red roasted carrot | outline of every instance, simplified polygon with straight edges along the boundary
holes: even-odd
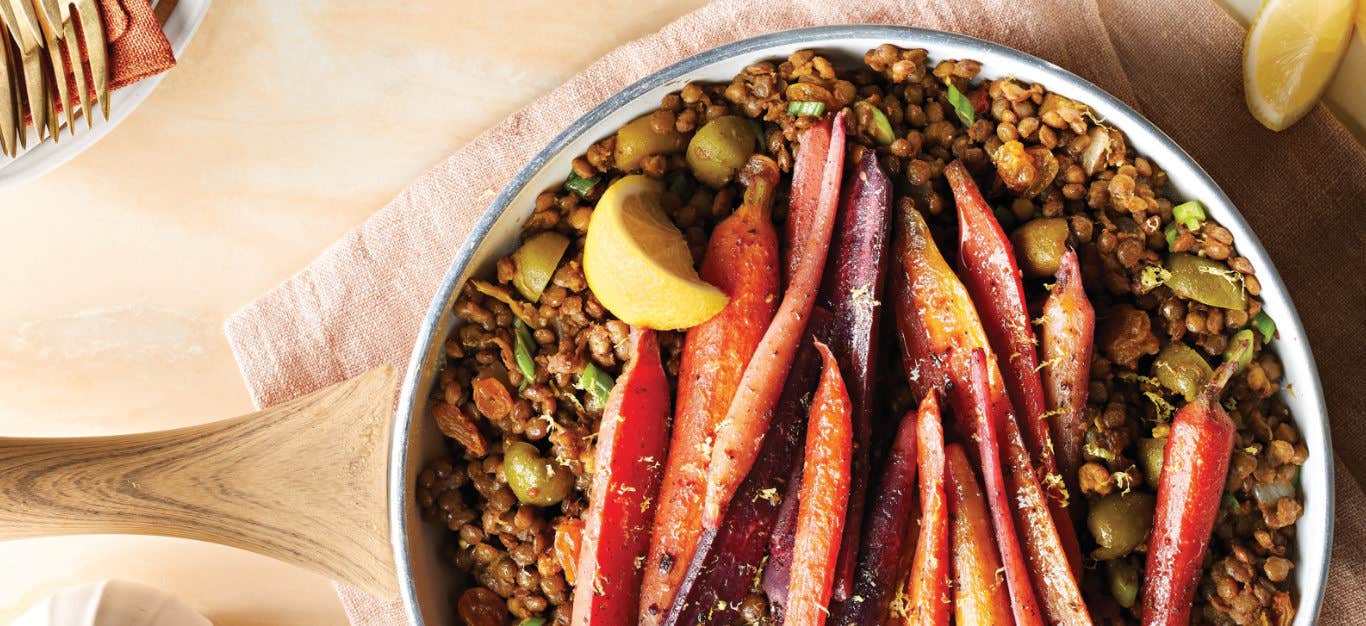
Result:
[[[770,428],[754,466],[741,485],[719,528],[715,532],[704,531],[682,585],[664,622],[665,626],[690,626],[706,621],[723,624],[739,620],[738,606],[752,590],[755,576],[762,569],[765,583],[781,569],[781,601],[785,601],[791,553],[782,567],[777,552],[769,551],[771,538],[787,532],[787,546],[791,546],[798,495],[793,486],[800,484],[801,461],[811,392],[816,388],[821,372],[821,357],[814,345],[814,339],[824,340],[832,334],[832,315],[822,307],[816,306],[776,409]],[[782,529],[780,516],[789,506],[794,512],[791,529]],[[770,605],[776,615],[781,605],[778,593],[769,593]]]
[[[1020,273],[1012,246],[965,166],[958,160],[944,169],[954,193],[959,225],[959,264],[964,282],[978,308],[989,340],[996,354],[1012,404],[1016,407],[1030,455],[1044,481],[1050,499],[1049,507],[1069,561],[1074,565],[1074,576],[1080,575],[1081,552],[1067,509],[1068,495],[1054,459],[1053,445],[1046,420],[1045,398],[1039,374],[1036,340],[1029,317]]]
[[[1048,498],[1038,480],[1019,426],[1007,402],[1001,400],[994,409],[995,420],[1000,426],[999,434],[1006,480],[1030,575],[1038,595],[1044,616],[1052,624],[1089,625],[1092,621],[1048,508]],[[976,368],[975,375],[985,376],[985,368]],[[974,381],[975,385],[985,388],[985,381]],[[1062,524],[1070,527],[1070,519],[1063,518]]]
[[[776,163],[765,156],[753,156],[742,171],[739,180],[748,187],[742,205],[714,229],[700,271],[700,277],[724,291],[730,300],[720,313],[686,333],[679,372],[676,412],[651,543],[642,584],[639,623],[659,624],[671,606],[695,553],[701,530],[701,511],[706,492],[706,475],[717,424],[726,413],[746,366],[775,312],[779,288],[777,238],[770,215],[779,175]]]
[[[854,440],[849,508],[832,597],[836,602],[850,598],[856,563],[859,553],[868,488],[871,458],[872,421],[876,403],[875,384],[879,356],[882,289],[888,266],[891,190],[891,182],[878,164],[875,151],[866,151],[851,176],[846,176],[833,238],[832,250],[818,297],[836,316],[834,341],[829,345],[839,360],[851,397]]]
[[[984,497],[962,446],[957,443],[946,446],[945,459],[948,509],[950,517],[950,536],[952,565],[954,621],[959,626],[991,626],[1011,623],[1012,619],[1008,597],[1001,588],[1003,584],[997,574],[1001,567],[1001,562],[993,542],[991,524]]]
[[[1001,460],[1000,411],[998,402],[1008,401],[1001,396],[995,401],[990,394],[988,353],[980,349],[974,349],[970,354],[971,376],[965,385],[954,384],[954,396],[964,397],[971,406],[971,415],[975,421],[975,439],[998,549],[1002,562],[1013,615],[1017,625],[1043,624],[1042,618],[1009,503]]]
[[[826,157],[832,146],[833,127],[826,121],[812,125],[802,132],[793,168],[789,202],[789,214],[783,229],[783,279],[788,282],[794,276],[801,257],[800,253],[809,237],[813,219],[826,191],[822,184],[828,161]]]
[[[758,453],[811,311],[824,267],[834,224],[843,165],[845,111],[834,116],[829,150],[825,155],[826,166],[819,174],[821,191],[817,205],[812,207],[806,240],[794,257],[796,266],[775,316],[746,368],[726,415],[718,425],[716,438],[708,468],[707,489],[702,520],[703,528],[716,529],[737,488],[751,468]],[[793,186],[814,184],[809,180],[793,181]],[[791,212],[802,213],[806,208],[793,206]]]
[[[1234,443],[1235,425],[1221,406],[1220,397],[1227,382],[1236,371],[1237,362],[1230,360],[1221,365],[1195,399],[1181,408],[1173,418],[1158,487],[1156,510],[1149,546],[1142,602],[1142,621],[1145,626],[1187,625],[1206,551],[1223,493]]]
[[[823,626],[831,592],[849,493],[852,439],[851,424],[851,402],[842,380],[836,359],[825,344],[817,342],[816,347],[822,354],[824,365],[822,377],[813,397],[807,432],[802,488],[800,496],[796,544],[802,547],[795,555],[791,570],[789,593],[784,623],[788,626]]]
[[[844,601],[832,602],[831,615],[827,623],[831,626],[853,626],[884,623],[892,596],[901,571],[900,563],[907,544],[913,544],[909,531],[912,519],[913,499],[917,469],[917,411],[908,411],[901,420],[869,506],[850,596]],[[936,421],[940,420],[936,401],[934,408]],[[925,402],[932,402],[930,395]]]
[[[930,394],[922,402],[918,418],[920,486],[921,520],[919,537],[910,576],[909,609],[899,624],[927,626],[946,626],[949,622],[949,595],[948,524],[944,488],[944,465],[943,434],[938,404],[934,394]]]
[[[655,465],[667,450],[670,409],[669,385],[661,363],[656,338],[652,330],[632,327],[630,340],[633,356],[623,369],[608,399],[598,433],[595,469],[578,561],[572,623],[576,626],[611,626],[633,624],[637,615],[641,573],[641,564],[648,548],[648,532],[656,510],[650,504],[657,495],[660,477]]]
[[[1044,368],[1042,372],[1047,406],[1051,416],[1047,421],[1056,447],[1056,458],[1069,494],[1080,494],[1076,477],[1084,461],[1083,452],[1084,438],[1087,426],[1087,400],[1095,319],[1094,311],[1084,291],[1076,251],[1068,250],[1062,257],[1055,283],[1043,308],[1041,338]],[[1071,498],[1069,510],[1075,523],[1080,523],[1084,501],[1078,496]]]

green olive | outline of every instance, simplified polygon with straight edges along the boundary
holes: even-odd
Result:
[[[515,271],[512,282],[521,294],[531,302],[537,302],[553,275],[570,242],[566,236],[552,231],[542,231],[527,239],[512,255]]]
[[[755,151],[757,140],[753,126],[744,118],[736,116],[722,116],[707,123],[696,132],[687,147],[687,161],[695,177],[707,185],[718,188],[733,180],[737,173]]]
[[[536,446],[523,442],[516,442],[505,447],[503,462],[503,471],[509,486],[521,502],[543,507],[555,505],[568,496],[574,484],[574,477],[568,469],[559,463],[543,458]]]
[[[1025,275],[1034,278],[1041,278],[1054,275],[1058,270],[1062,256],[1066,252],[1069,227],[1066,220],[1062,218],[1042,218],[1028,221],[1013,232],[1011,238],[1020,266]]]
[[[1106,574],[1112,595],[1119,604],[1126,609],[1133,607],[1137,599],[1139,588],[1139,573],[1136,567],[1127,560],[1121,559],[1106,561]]]
[[[1166,438],[1139,438],[1136,443],[1138,451],[1138,459],[1146,481],[1150,485],[1158,484],[1162,470],[1165,454]]]
[[[1194,400],[1201,388],[1214,372],[1206,360],[1194,349],[1182,342],[1177,341],[1167,345],[1158,354],[1152,364],[1152,373],[1160,384],[1170,390],[1181,394],[1189,402]]]
[[[1097,560],[1109,560],[1125,556],[1145,540],[1151,526],[1155,507],[1155,497],[1148,493],[1135,491],[1127,494],[1114,492],[1095,502],[1090,509],[1087,523],[1099,547],[1091,554]]]
[[[1240,274],[1230,269],[1225,263],[1184,253],[1177,253],[1170,256],[1167,261],[1166,268],[1171,275],[1165,281],[1176,295],[1203,303],[1207,305],[1226,309],[1245,310],[1248,305],[1243,281]]]
[[[614,158],[615,166],[622,171],[632,171],[640,168],[642,160],[646,157],[658,154],[670,154],[682,151],[687,146],[683,135],[671,129],[665,133],[656,133],[653,128],[650,115],[647,114],[624,125],[617,131]]]

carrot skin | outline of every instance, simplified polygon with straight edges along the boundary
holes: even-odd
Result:
[[[837,361],[827,346],[817,341],[824,365],[821,380],[813,397],[807,431],[802,490],[800,495],[796,545],[801,546],[792,563],[788,601],[784,622],[788,626],[823,626],[833,585],[837,558],[848,504],[852,449],[851,402],[841,376]]]
[[[1237,429],[1218,400],[1236,367],[1236,362],[1227,362],[1219,367],[1195,400],[1182,407],[1173,418],[1158,487],[1156,511],[1150,537],[1142,600],[1142,623],[1146,626],[1169,626],[1189,624],[1191,606],[1203,570],[1202,566],[1222,498]]]
[[[730,298],[725,308],[711,319],[687,331],[679,371],[676,409],[670,444],[641,592],[640,625],[658,625],[678,592],[701,537],[701,511],[706,492],[706,469],[711,457],[708,446],[738,387],[743,371],[773,317],[779,290],[777,235],[770,216],[779,174],[775,163],[765,157],[756,157],[746,167],[741,179],[748,187],[743,204],[713,230],[699,276],[722,290]]]
[[[745,370],[727,413],[718,425],[707,476],[707,488],[702,517],[702,528],[715,529],[740,484],[753,466],[794,358],[818,290],[833,230],[842,174],[846,113],[842,111],[829,122],[833,125],[829,149],[825,156],[825,168],[821,173],[818,203],[810,216],[808,236],[793,260],[796,266],[773,321],[767,329]]]
[[[784,494],[799,482],[808,407],[805,401],[820,377],[821,361],[812,339],[823,339],[831,334],[832,318],[829,312],[818,306],[813,308],[807,334],[798,353],[755,466],[742,484],[720,527],[714,531],[704,531],[692,561],[684,566],[687,572],[676,598],[663,622],[666,626],[696,624],[708,617],[720,624],[739,619],[735,606],[751,592],[755,575],[762,568],[765,576],[777,570],[775,556],[765,557],[770,538],[782,530],[777,524],[781,509],[792,505],[794,512],[798,494],[792,490],[790,500]],[[791,478],[795,469],[797,480]]]
[[[997,575],[1001,562],[993,541],[991,522],[984,496],[962,446],[957,443],[946,445],[945,456],[946,497],[950,520],[951,565],[953,584],[954,622],[961,626],[1011,624],[1013,620],[1007,593],[1001,588],[1004,584]]]
[[[636,623],[643,561],[648,548],[648,533],[656,511],[650,504],[659,492],[660,476],[655,466],[667,451],[670,413],[669,383],[664,372],[654,331],[632,327],[630,340],[634,351],[609,396],[599,430],[594,477],[578,559],[572,623],[576,626],[621,626]]]
[[[879,356],[882,293],[889,257],[891,182],[878,164],[875,152],[869,150],[845,180],[836,222],[832,246],[818,299],[830,308],[837,320],[831,348],[838,358],[846,380],[853,408],[852,418],[854,442],[849,508],[832,597],[840,602],[850,597],[859,551],[870,478],[872,423],[877,397],[874,390]]]

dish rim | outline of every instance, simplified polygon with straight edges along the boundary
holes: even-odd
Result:
[[[1305,364],[1294,383],[1315,410],[1313,423],[1325,445],[1314,453],[1324,461],[1327,498],[1323,531],[1324,560],[1315,580],[1317,588],[1306,596],[1300,588],[1295,623],[1316,623],[1326,589],[1335,524],[1335,484],[1331,431],[1317,366],[1297,309],[1268,252],[1238,209],[1208,173],[1171,138],[1126,103],[1087,80],[1055,64],[1004,45],[956,33],[898,25],[831,25],[779,31],[727,43],[685,58],[641,78],[588,110],[543,147],[505,184],[457,250],[423,320],[403,382],[391,437],[388,495],[390,534],[403,609],[410,624],[424,626],[409,549],[407,504],[410,488],[406,479],[411,430],[424,399],[416,397],[430,351],[439,345],[442,317],[476,251],[522,191],[551,159],[605,118],[651,90],[717,62],[767,48],[795,44],[815,47],[846,39],[876,39],[929,46],[946,46],[1010,58],[1040,67],[1050,91],[1059,89],[1076,94],[1089,105],[1101,103],[1112,111],[1107,120],[1127,136],[1141,135],[1170,153],[1158,161],[1165,171],[1172,158],[1194,173],[1188,185],[1198,188],[1199,199],[1220,216],[1220,224],[1237,233],[1239,249],[1267,261],[1256,268],[1265,295],[1275,294],[1288,315],[1276,323],[1281,330],[1301,339]],[[1295,423],[1302,433],[1310,423],[1297,413]],[[1290,345],[1277,339],[1277,352],[1284,358],[1284,349]]]

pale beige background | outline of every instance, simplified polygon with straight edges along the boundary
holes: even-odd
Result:
[[[167,428],[230,416],[251,410],[220,327],[226,315],[287,276],[376,209],[431,163],[624,41],[648,33],[700,4],[703,0],[581,0],[570,5],[542,0],[503,0],[497,3],[293,2],[219,0],[180,64],[152,97],[112,135],[62,169],[21,189],[0,193],[0,286],[0,433],[11,435],[101,434]],[[72,537],[0,543],[0,624],[60,586],[110,577],[141,581],[175,591],[219,624],[331,624],[345,620],[329,584],[319,577],[242,551],[182,540],[136,537]],[[1366,119],[1366,46],[1356,40],[1349,65],[1332,95],[1358,130]],[[1232,0],[1235,12],[1249,16],[1257,0]]]

